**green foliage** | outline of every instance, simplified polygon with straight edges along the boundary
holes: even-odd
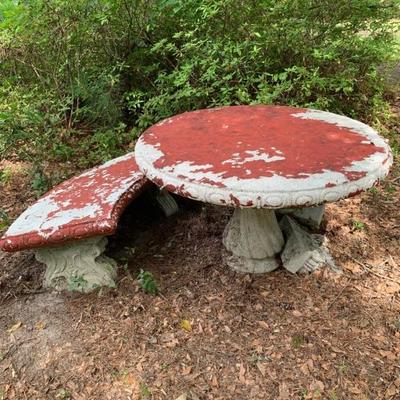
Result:
[[[121,154],[134,137],[151,124],[165,117],[181,112],[200,108],[232,104],[276,103],[312,107],[342,113],[375,123],[382,118],[384,83],[378,68],[397,56],[399,5],[397,0],[213,0],[69,0],[34,0],[26,1],[2,0],[0,8],[0,157],[13,156],[40,163],[49,160],[69,161],[77,160],[85,167]]]
[[[32,172],[31,185],[32,190],[36,193],[37,197],[39,197],[46,193],[52,187],[52,183],[50,179],[42,170],[38,169]]]
[[[364,230],[365,226],[365,223],[361,221],[357,220],[353,220],[353,229],[356,230]]]
[[[156,78],[157,94],[145,102],[140,122],[142,127],[160,117],[164,117],[185,110],[213,106],[248,103],[279,103],[312,107],[366,118],[374,108],[376,99],[382,95],[382,82],[377,72],[377,67],[390,57],[393,44],[391,33],[395,26],[391,19],[397,14],[395,3],[365,0],[351,1],[279,1],[269,0],[259,1],[214,0],[204,1],[188,0],[173,9],[178,23],[177,28],[169,38],[164,38],[152,47],[152,51],[162,63],[163,69]]]
[[[154,295],[158,293],[158,290],[156,282],[152,273],[148,271],[144,271],[142,268],[139,273],[138,278],[139,284],[143,291],[149,294],[153,294]]]
[[[11,223],[11,221],[8,215],[8,213],[0,209],[0,231],[1,231],[7,228]]]
[[[66,389],[63,388],[59,390],[56,396],[57,399],[65,400],[73,398],[72,397],[72,395],[70,391]]]
[[[306,342],[305,338],[301,335],[296,335],[292,336],[292,346],[293,348],[298,349]]]
[[[13,175],[13,169],[9,166],[7,166],[0,170],[0,183],[5,184],[9,183],[12,179]]]
[[[68,284],[68,290],[71,291],[83,292],[84,291],[88,284],[87,280],[81,275],[79,276],[74,276],[69,279]]]
[[[140,386],[140,391],[141,399],[146,399],[150,397],[152,393],[148,386],[146,384],[142,383]]]

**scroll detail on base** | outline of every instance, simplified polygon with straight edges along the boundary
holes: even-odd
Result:
[[[104,286],[115,287],[116,269],[117,264],[114,260],[102,254],[107,244],[107,239],[104,235],[69,243],[62,246],[52,247],[37,249],[35,253],[37,260],[47,265],[43,286],[55,289],[59,291],[63,290],[89,292],[99,287]]]

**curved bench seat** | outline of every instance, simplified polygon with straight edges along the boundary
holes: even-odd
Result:
[[[43,286],[62,290],[66,289],[87,292],[99,286],[115,286],[116,262],[110,258],[102,255],[107,243],[107,237],[116,231],[119,218],[128,204],[139,195],[150,182],[137,167],[133,153],[129,153],[83,173],[64,182],[52,189],[18,217],[0,240],[0,249],[10,252],[27,249],[35,249],[36,258],[47,265]]]
[[[149,182],[138,168],[135,161],[134,153],[129,153],[85,172],[62,183],[51,190],[21,214],[9,228],[0,241],[0,248],[9,252],[54,245],[90,237],[114,234],[120,216],[128,204],[141,193],[143,189]]]

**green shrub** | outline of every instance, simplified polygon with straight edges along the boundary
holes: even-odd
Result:
[[[393,19],[398,13],[398,3],[374,0],[287,0],[240,1],[234,0],[188,0],[184,2],[168,2],[177,22],[177,28],[170,36],[154,44],[151,50],[160,61],[160,70],[155,80],[157,88],[144,104],[139,126],[145,126],[158,119],[184,110],[221,105],[249,103],[276,103],[298,105],[323,109],[368,119],[382,95],[382,77],[377,74],[377,68],[393,55],[394,40],[392,34],[396,27]]]
[[[31,0],[27,1],[3,0],[0,4],[0,157],[14,155],[40,163],[46,160],[77,161],[89,165],[120,154],[131,141],[133,136],[160,119],[186,110],[230,104],[277,103],[319,108],[341,113],[368,121],[377,121],[385,108],[383,79],[377,68],[398,54],[394,38],[399,16],[399,0],[103,0]]]

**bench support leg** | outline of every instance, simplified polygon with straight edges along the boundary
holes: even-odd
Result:
[[[290,209],[291,208],[278,210],[278,214],[284,215],[288,214],[293,217],[299,222],[304,225],[305,225],[314,230],[319,229],[324,215],[324,204],[319,206],[309,207],[294,209],[296,208]]]
[[[241,209],[237,208],[225,229],[223,238],[223,242],[229,254],[226,260],[228,265],[233,269],[240,272],[249,273],[263,273],[272,271],[278,267],[279,263],[275,256],[281,251],[284,243],[283,235],[277,221],[274,210],[260,209]]]
[[[105,249],[107,242],[107,238],[103,236],[76,241],[61,246],[37,249],[35,254],[38,261],[43,262],[47,267],[45,274],[43,286],[60,290],[88,292],[98,287],[104,286],[115,287],[116,267],[116,262],[112,259],[102,254]]]
[[[160,190],[156,196],[156,200],[159,206],[167,218],[171,216],[179,211],[179,207],[175,200],[168,191],[164,190]]]
[[[305,273],[312,272],[326,265],[334,271],[339,272],[324,242],[324,235],[312,234],[303,229],[294,219],[286,215],[281,220],[280,225],[286,237],[286,243],[281,255],[283,265],[289,272],[294,273],[300,272]]]

